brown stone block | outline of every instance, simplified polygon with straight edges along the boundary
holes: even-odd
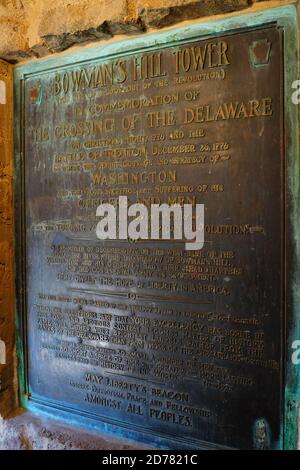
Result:
[[[0,9],[0,32],[1,36],[0,53],[0,57],[6,60],[10,60],[14,61],[13,57],[17,55],[24,55],[28,48],[28,44],[27,31],[28,25],[24,7],[22,2],[18,0],[13,1],[1,2]]]
[[[114,0],[113,5],[105,0],[71,0],[67,2],[63,0],[57,0],[54,7],[51,3],[44,2],[39,7],[39,11],[36,17],[36,21],[31,27],[31,46],[39,42],[39,38],[47,36],[58,36],[65,33],[68,34],[91,30],[90,35],[93,31],[96,36],[98,28],[106,21],[111,21],[115,23],[120,22],[124,22],[127,12],[127,4],[126,0]],[[98,30],[98,35],[102,32]]]
[[[6,178],[4,179],[0,179],[0,223],[9,224],[11,224],[13,219],[12,208],[13,201],[12,196],[12,181]]]
[[[248,7],[253,4],[253,0],[225,0],[221,2],[218,0],[203,0],[199,1],[191,0],[147,0],[149,1],[138,0],[137,5],[139,15],[146,27],[164,27],[181,21],[203,17],[212,15],[223,14],[243,9]]]
[[[14,306],[15,300],[14,291],[14,276],[13,272],[14,242],[13,219],[13,186],[12,169],[13,165],[12,142],[12,67],[8,64],[0,61],[0,415],[6,416],[13,410],[16,405],[16,395],[17,387],[15,381],[15,359]]]

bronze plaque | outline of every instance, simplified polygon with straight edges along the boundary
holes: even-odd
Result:
[[[284,218],[282,84],[282,37],[280,29],[272,26],[129,53],[124,52],[105,59],[84,60],[26,76],[23,85],[24,114],[23,122],[25,226],[26,232],[26,303],[27,377],[29,402],[99,422],[117,426],[121,434],[135,433],[143,440],[145,435],[160,436],[169,446],[254,448],[258,450],[280,446],[283,303],[283,244]],[[99,241],[96,236],[96,209],[101,202],[115,203],[122,194],[131,202],[205,205],[205,245],[201,251],[185,251],[183,243],[171,241]]]

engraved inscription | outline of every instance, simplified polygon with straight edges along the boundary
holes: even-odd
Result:
[[[31,399],[62,406],[102,420],[185,440],[194,445],[203,443],[242,448],[253,448],[253,434],[258,422],[267,422],[273,444],[279,439],[280,421],[282,245],[280,239],[283,221],[282,169],[281,34],[277,27],[262,28],[150,51],[142,51],[116,59],[94,60],[26,77],[24,88],[25,201],[26,208],[28,369]],[[119,196],[127,196],[130,203],[139,202],[149,207],[154,203],[205,205],[205,245],[201,251],[185,251],[181,241],[128,240],[102,241],[96,239],[96,208],[103,203],[117,204]],[[255,40],[272,45],[265,66],[254,67],[249,50]]]

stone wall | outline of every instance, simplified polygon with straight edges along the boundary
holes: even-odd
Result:
[[[270,4],[275,2],[268,0],[125,0],[55,0],[51,2],[44,0],[1,0],[0,5],[0,57],[13,63],[30,58],[41,57],[50,53],[62,51],[72,46],[98,40],[106,40],[116,35],[142,33],[153,28],[161,28],[182,21],[247,9],[258,3]],[[276,3],[286,3],[284,0]]]
[[[13,233],[13,191],[12,187],[13,175],[12,148],[12,67],[0,60],[0,415],[6,415],[12,411],[16,405],[15,360],[14,337],[14,296],[13,251],[14,238]]]
[[[134,449],[143,450],[152,448],[126,439],[118,439],[114,436],[107,434],[100,434],[93,431],[84,429],[57,421],[46,417],[37,416],[29,412],[28,413],[16,416],[9,420],[3,420],[0,416],[0,451],[5,450],[119,450],[128,451]]]

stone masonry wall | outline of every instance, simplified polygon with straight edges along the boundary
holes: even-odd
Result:
[[[182,21],[247,9],[257,3],[272,4],[271,0],[124,0],[54,0],[50,2],[46,0],[0,0],[0,57],[10,62],[14,63],[25,59],[44,56],[50,53],[62,51],[72,46],[98,40],[106,40],[116,35],[142,33],[153,28],[161,28]]]
[[[0,61],[0,415],[6,415],[14,409],[16,404],[15,361],[14,338],[14,291],[13,258],[13,245],[14,241],[13,230],[13,191],[12,187],[13,175],[12,150],[12,68],[10,65]]]

